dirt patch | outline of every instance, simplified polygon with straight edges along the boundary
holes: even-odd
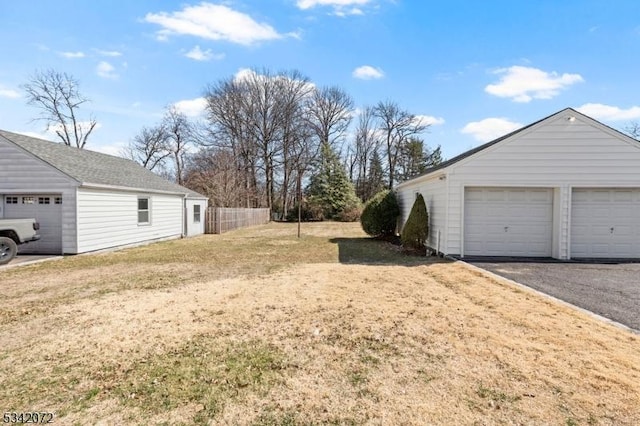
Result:
[[[288,229],[273,225],[273,245],[266,244],[271,227],[258,227],[259,253],[268,245],[274,249],[306,253],[307,261],[265,273],[211,278],[195,274],[164,288],[133,286],[98,295],[90,283],[80,292],[73,282],[86,281],[79,269],[73,276],[47,275],[47,286],[75,294],[45,313],[19,315],[0,327],[3,350],[0,356],[0,401],[7,410],[55,410],[61,423],[83,422],[87,417],[104,423],[301,424],[319,423],[342,424],[639,424],[640,416],[640,361],[638,337],[520,289],[491,279],[453,263],[411,259],[391,251],[374,265],[364,263],[373,256],[372,248],[357,240],[358,229],[333,225],[316,250],[333,254],[333,262],[314,263],[303,242],[276,243]],[[23,287],[11,285],[1,290],[17,301],[30,297]],[[228,245],[243,245],[243,239],[256,236],[239,233],[224,234]],[[348,240],[331,243],[342,231]],[[347,250],[347,261],[340,264],[340,251]],[[376,243],[379,250],[387,250],[385,243]],[[109,276],[107,281],[118,280],[118,274]],[[192,268],[202,264],[192,260]]]

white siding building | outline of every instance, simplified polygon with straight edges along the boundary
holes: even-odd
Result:
[[[430,227],[429,246],[441,253],[456,256],[496,256],[572,258],[640,258],[640,142],[635,140],[572,109],[568,108],[514,132],[464,153],[429,170],[425,174],[402,183],[396,189],[402,212],[401,223],[405,222],[417,193],[423,194],[429,214]]]
[[[67,146],[0,130],[0,218],[36,218],[40,224],[41,240],[19,246],[20,253],[73,254],[157,240],[202,234],[204,230],[205,212],[208,202],[205,196],[165,180],[133,162],[122,158]]]

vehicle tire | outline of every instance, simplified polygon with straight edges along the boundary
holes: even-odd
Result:
[[[8,263],[16,256],[17,252],[17,244],[11,238],[5,237],[0,237],[0,265]]]

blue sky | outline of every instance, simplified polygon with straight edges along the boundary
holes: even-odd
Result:
[[[44,131],[43,123],[29,121],[39,113],[27,105],[20,87],[36,71],[50,68],[71,74],[79,80],[81,92],[93,101],[83,106],[81,115],[92,113],[100,124],[86,148],[115,154],[144,126],[158,122],[166,106],[175,104],[186,113],[197,116],[202,106],[201,97],[205,86],[249,68],[301,71],[317,85],[338,85],[352,95],[358,108],[385,100],[395,100],[400,106],[434,124],[423,137],[431,147],[440,144],[447,158],[567,107],[573,107],[619,130],[640,117],[640,3],[636,0],[545,0],[425,1],[412,0],[235,0],[200,2],[157,0],[115,1],[23,0],[1,2],[0,128],[55,139]]]

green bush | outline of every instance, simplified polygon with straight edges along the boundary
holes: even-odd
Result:
[[[407,249],[422,251],[426,250],[425,245],[427,241],[429,233],[428,222],[428,214],[425,202],[422,195],[418,194],[415,201],[408,218],[401,232],[401,239],[403,247]]]
[[[394,235],[395,233],[397,221],[400,212],[395,193],[389,190],[385,190],[378,193],[366,203],[360,219],[363,230],[368,234],[375,237]]]

